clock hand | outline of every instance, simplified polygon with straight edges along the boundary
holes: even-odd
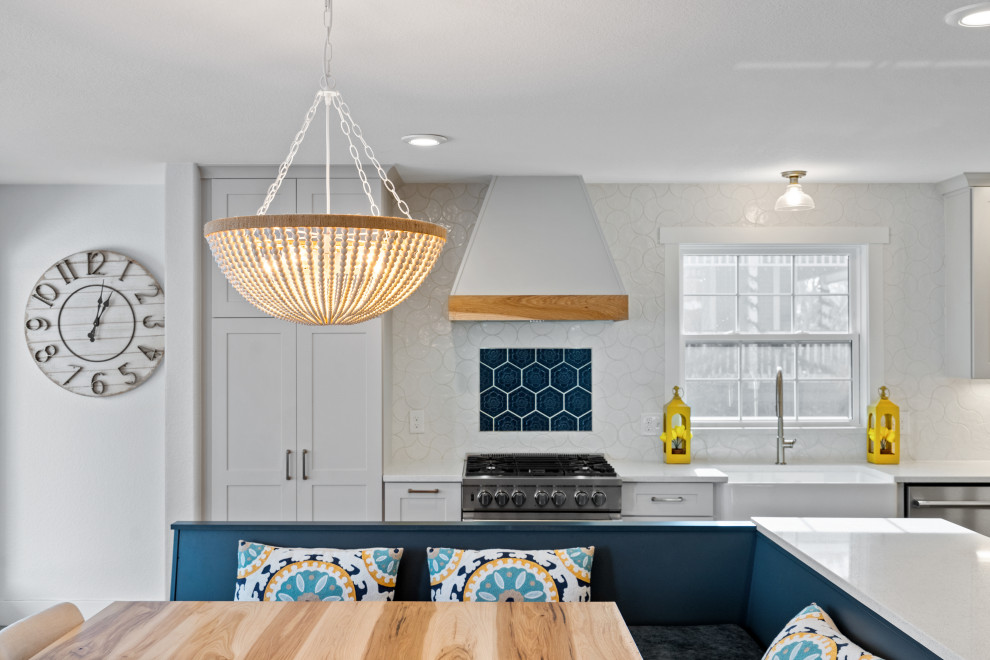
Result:
[[[103,285],[101,282],[101,292],[97,302],[98,309],[97,310],[97,315],[94,321],[93,326],[89,333],[87,335],[90,341],[91,342],[95,342],[96,329],[100,324],[101,319],[109,304],[112,292],[108,293],[106,300],[103,300],[102,295],[103,289]]]

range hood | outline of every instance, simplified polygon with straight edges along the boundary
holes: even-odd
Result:
[[[628,320],[628,299],[581,176],[557,177],[494,177],[490,185],[450,295],[448,308],[450,320]]]

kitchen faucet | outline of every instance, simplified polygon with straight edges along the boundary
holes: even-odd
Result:
[[[783,378],[782,369],[778,367],[776,378],[776,385],[775,389],[776,401],[777,427],[777,449],[776,464],[781,465],[786,465],[785,450],[794,447],[796,440],[784,440],[783,405]]]

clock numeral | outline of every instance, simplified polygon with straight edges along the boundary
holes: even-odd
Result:
[[[95,372],[91,380],[91,388],[93,393],[97,395],[102,395],[106,390],[106,383],[100,378],[106,375],[102,372]]]
[[[139,305],[140,304],[144,304],[146,298],[152,298],[156,297],[162,293],[161,288],[156,284],[154,283],[149,286],[155,291],[149,294],[147,293],[134,293]]]
[[[151,348],[144,346],[139,345],[138,348],[150,361],[154,361],[161,357],[164,353],[163,349]]]
[[[50,329],[50,322],[46,319],[39,317],[35,317],[27,320],[25,325],[27,329],[31,331],[46,330]]]
[[[164,319],[158,320],[154,319],[150,316],[145,316],[142,322],[145,328],[164,327]]]
[[[56,268],[60,275],[67,285],[78,279],[78,275],[75,272],[71,262],[66,259],[56,264]]]
[[[126,377],[130,376],[132,378],[126,382],[127,385],[131,385],[135,384],[138,380],[138,374],[134,372],[126,370],[128,363],[124,362],[118,369],[119,372]]]
[[[71,376],[62,383],[62,386],[66,386],[82,371],[84,367],[78,365],[70,364],[69,367],[71,368],[75,368],[76,370]]]
[[[128,271],[128,270],[133,263],[133,261],[129,260],[128,260],[119,278],[119,281],[123,281]]]
[[[52,307],[54,302],[59,297],[59,291],[52,285],[48,283],[42,283],[37,286],[32,296],[49,307]]]
[[[38,363],[46,363],[59,352],[57,346],[51,344],[44,347],[44,349],[40,350],[35,353],[35,358]]]
[[[102,274],[101,269],[106,262],[106,254],[101,251],[93,251],[87,253],[87,275],[93,275]]]

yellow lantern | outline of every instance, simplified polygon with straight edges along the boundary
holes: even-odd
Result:
[[[692,436],[690,417],[690,409],[680,397],[680,388],[676,386],[673,389],[673,398],[664,406],[662,442],[665,463],[690,463],[690,444]]]
[[[869,462],[879,464],[899,464],[900,446],[901,442],[900,431],[899,407],[888,399],[888,389],[885,385],[879,388],[880,399],[868,407],[868,427],[867,431],[868,447],[867,457]]]

